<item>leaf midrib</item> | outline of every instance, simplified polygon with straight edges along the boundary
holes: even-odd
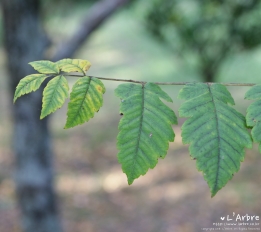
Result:
[[[78,109],[76,115],[75,113],[76,117],[75,115],[74,119],[78,117],[79,115],[80,110],[82,107],[85,100],[87,93],[88,95],[88,90],[89,90],[91,83],[91,79],[92,81],[91,77],[87,77],[89,78],[89,81],[87,85],[88,85],[84,94],[84,96],[82,100],[79,108]]]
[[[23,89],[24,87],[25,89],[25,86],[31,85],[33,82],[39,80],[41,78],[45,77],[45,75],[43,74],[39,74],[38,78],[36,75],[37,75],[37,74],[34,76],[31,77],[36,77],[34,79],[30,80],[29,81],[24,83],[15,96],[19,95],[20,93]],[[18,84],[17,88],[19,86]]]
[[[216,108],[216,104],[214,99],[213,94],[211,90],[210,84],[207,84],[208,86],[209,91],[211,96],[214,107],[214,112],[216,120],[216,124],[218,139],[218,169],[216,177],[215,183],[212,194],[212,198],[214,196],[217,188],[218,179],[219,175],[220,167],[220,150],[221,152],[220,143],[220,137],[219,124],[217,112]]]
[[[58,73],[57,70],[56,70],[51,66],[49,66],[49,65],[45,63],[41,63],[42,67],[43,65],[48,71],[48,69],[53,71],[54,73],[51,74],[58,74],[59,72],[59,66],[58,68]],[[56,66],[55,62],[54,65],[55,66]],[[47,72],[47,74],[48,74],[48,73]]]
[[[140,143],[140,139],[142,131],[143,119],[144,115],[144,111],[145,99],[144,100],[145,96],[145,92],[144,85],[142,85],[142,109],[140,118],[140,122],[138,136],[138,142],[136,147],[135,152],[133,159],[134,160],[133,163],[133,168],[136,164],[136,156],[137,158]],[[132,167],[132,171],[131,175],[133,179],[133,177],[134,167],[133,169]]]
[[[49,109],[50,106],[50,104],[51,106],[54,100],[54,96],[56,92],[58,87],[59,87],[62,76],[60,75],[58,76],[57,76],[59,80],[57,82],[55,86],[53,91],[52,92],[50,99],[48,102],[49,102],[48,107]],[[56,78],[55,76],[54,78]]]

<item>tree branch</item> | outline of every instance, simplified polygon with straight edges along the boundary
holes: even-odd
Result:
[[[98,77],[94,76],[90,76],[88,77],[93,77],[102,80],[115,81],[124,82],[128,82],[140,84],[145,84],[148,82],[146,81],[141,81],[129,79],[122,79],[112,78]],[[209,82],[203,82],[211,85],[216,83],[221,84],[225,86],[253,86],[257,84],[255,83],[227,83]],[[195,82],[150,82],[159,85],[184,85],[193,83]],[[74,77],[79,77],[79,78],[83,77],[83,75],[79,75],[69,74],[66,73],[61,75],[65,76]],[[88,76],[87,74],[86,76]]]
[[[92,32],[96,29],[110,16],[119,8],[128,3],[131,0],[101,0],[96,3],[90,8],[88,13],[87,15],[80,24],[78,29],[68,41],[59,45],[56,52],[52,58],[52,60],[56,61],[64,58],[68,58],[73,56],[73,55],[77,50],[86,40]]]

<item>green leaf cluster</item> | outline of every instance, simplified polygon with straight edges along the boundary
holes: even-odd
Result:
[[[196,165],[199,171],[202,171],[204,178],[209,186],[212,197],[227,183],[240,168],[240,163],[244,160],[245,148],[252,148],[252,141],[260,143],[259,149],[261,153],[261,85],[254,86],[246,93],[245,98],[251,100],[256,100],[248,107],[246,118],[232,107],[235,103],[231,95],[224,85],[211,83],[188,83],[179,92],[179,98],[185,100],[179,110],[179,116],[188,118],[182,126],[182,140],[184,144],[188,144],[191,157],[196,160]],[[120,113],[122,117],[118,125],[119,133],[117,137],[118,160],[127,176],[130,185],[134,180],[156,166],[159,158],[164,158],[169,148],[169,143],[174,141],[175,136],[172,126],[178,123],[174,111],[161,100],[172,103],[170,96],[154,83],[138,82],[140,83],[127,83],[119,85],[115,90],[115,94],[120,100]],[[91,66],[90,61],[77,59],[64,59],[55,63],[47,60],[31,62],[30,64],[39,74],[28,75],[19,82],[14,95],[14,102],[23,95],[37,90],[45,80],[49,80],[43,91],[41,119],[54,112],[62,106],[67,98],[70,97],[65,128],[70,128],[84,123],[90,120],[103,105],[103,95],[106,89],[100,79],[107,79],[87,76],[86,72]],[[70,93],[66,75],[80,78],[74,84]],[[78,72],[78,75],[72,75],[71,72]],[[248,128],[253,128],[250,135]]]
[[[78,59],[64,59],[55,63],[48,60],[36,61],[28,63],[41,74],[36,74],[28,75],[19,82],[14,95],[14,102],[23,95],[37,90],[46,78],[52,77],[44,89],[42,102],[41,119],[61,108],[65,101],[69,96],[69,85],[64,75],[68,72],[79,72],[83,74],[74,85],[70,94],[70,100],[68,106],[67,120],[66,123],[65,128],[70,128],[88,121],[89,119],[93,117],[95,112],[98,112],[103,103],[102,95],[105,93],[105,88],[101,81],[93,77],[86,76],[85,72],[90,68],[91,64],[90,61]]]

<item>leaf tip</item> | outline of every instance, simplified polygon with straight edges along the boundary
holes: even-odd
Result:
[[[217,191],[213,191],[212,193],[211,191],[211,198],[213,198],[217,193]]]
[[[40,120],[41,120],[47,116],[43,114],[40,115]]]
[[[82,125],[80,124],[73,124],[69,122],[68,123],[68,118],[65,124],[64,129],[67,129],[72,128],[78,125]]]
[[[134,179],[129,177],[128,178],[128,185],[131,185],[134,181]]]
[[[72,128],[66,124],[63,129],[67,129]]]

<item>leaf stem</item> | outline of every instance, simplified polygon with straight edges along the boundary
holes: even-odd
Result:
[[[111,78],[99,77],[91,76],[89,77],[94,77],[98,79],[112,81],[129,82],[141,84],[145,84],[148,82],[144,81],[141,81],[129,79],[123,79]],[[151,82],[158,85],[185,85],[194,82]],[[256,83],[218,83],[226,86],[252,86],[256,85]],[[64,74],[63,74],[64,76],[81,77],[82,77],[82,75]],[[212,82],[205,82],[208,84],[215,84]]]

